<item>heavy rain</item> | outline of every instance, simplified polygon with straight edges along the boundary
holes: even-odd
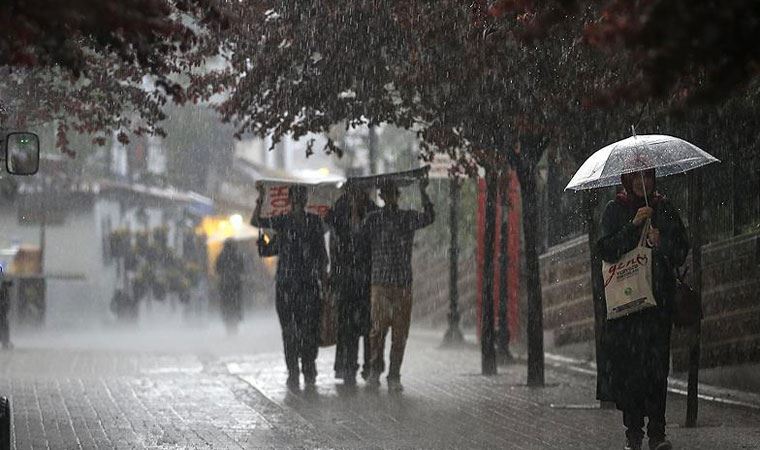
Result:
[[[760,11],[754,1],[496,0],[69,0],[25,0],[0,6],[0,449],[355,449],[760,449],[760,54]]]

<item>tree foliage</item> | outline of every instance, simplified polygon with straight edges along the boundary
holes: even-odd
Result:
[[[581,131],[592,122],[602,129],[610,116],[614,125],[632,121],[640,111],[656,111],[684,105],[690,100],[722,101],[726,93],[753,86],[758,67],[757,39],[760,13],[756,2],[745,0],[727,3],[654,0],[631,2],[620,0],[449,0],[433,1],[367,0],[265,0],[261,1],[185,0],[72,1],[64,3],[32,0],[7,2],[0,6],[0,67],[5,75],[1,84],[5,121],[18,126],[28,121],[59,121],[59,146],[66,147],[66,131],[92,133],[99,144],[112,129],[163,133],[158,125],[168,98],[177,103],[223,97],[218,109],[224,119],[234,122],[240,132],[273,133],[276,140],[288,132],[297,137],[328,130],[335,123],[390,122],[402,127],[418,126],[430,150],[465,149],[481,163],[516,145],[517,136],[540,135],[573,143],[586,137]],[[211,72],[204,67],[212,57],[223,58],[223,69]],[[588,112],[601,105],[614,114]],[[472,171],[472,159],[465,158],[462,165]],[[331,141],[327,150],[339,150]]]
[[[155,124],[163,118],[161,109],[168,99],[181,103],[187,100],[180,78],[202,66],[209,56],[218,54],[209,37],[213,34],[219,35],[226,25],[226,20],[210,0],[128,0],[124,1],[78,0],[59,2],[41,0],[5,1],[0,8],[0,90],[2,94],[2,122],[12,127],[23,127],[30,123],[58,121],[58,146],[67,151],[67,132],[72,130],[94,135],[94,143],[104,143],[105,135],[112,131],[129,130],[138,133],[161,132]],[[127,140],[127,133],[120,133],[119,140]]]
[[[645,0],[633,2],[626,0],[496,0],[488,10],[488,16],[496,21],[518,18],[529,25],[516,37],[529,41],[543,40],[556,28],[579,14],[585,17],[585,25],[581,35],[586,43],[607,53],[625,56],[632,69],[627,79],[610,86],[606,94],[607,101],[652,99],[671,100],[674,95],[680,103],[692,105],[696,103],[720,103],[727,93],[746,88],[760,72],[760,52],[756,44],[760,36],[760,4],[752,0],[725,2],[713,0],[696,2],[685,0]]]

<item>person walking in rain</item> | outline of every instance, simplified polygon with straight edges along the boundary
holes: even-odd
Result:
[[[321,299],[321,288],[325,286],[327,278],[327,256],[324,240],[324,224],[319,216],[306,212],[307,192],[305,187],[295,185],[288,188],[288,195],[291,209],[289,213],[269,218],[261,218],[261,209],[265,193],[264,188],[261,184],[258,188],[259,194],[251,222],[254,227],[274,229],[279,239],[279,250],[276,277],[276,308],[282,331],[285,359],[288,371],[287,385],[292,388],[299,387],[299,359],[305,383],[309,385],[315,384],[317,375],[316,360],[318,352]]]
[[[652,221],[646,240],[653,250],[652,285],[656,306],[619,318],[610,320],[606,323],[611,369],[611,393],[618,409],[622,411],[628,449],[642,449],[644,418],[648,417],[647,430],[649,449],[666,450],[672,447],[665,434],[665,418],[672,321],[672,304],[676,288],[674,269],[684,264],[689,248],[686,230],[675,207],[655,190],[655,170],[625,174],[621,178],[624,190],[606,206],[602,217],[601,236],[597,243],[601,257],[612,264],[637,246],[647,221]]]
[[[337,313],[337,343],[334,369],[336,378],[343,379],[346,385],[355,385],[358,368],[359,339],[363,337],[363,348],[364,366],[361,375],[367,380],[369,373],[370,286],[371,264],[370,242],[361,235],[361,224],[366,215],[378,209],[365,190],[348,184],[346,190],[336,202],[334,207],[328,214],[325,221],[332,228],[337,242],[331,270],[331,286],[336,294]]]
[[[379,386],[379,378],[384,369],[383,362],[385,339],[389,327],[392,331],[391,338],[390,365],[387,379],[389,391],[401,391],[400,372],[410,325],[412,302],[412,267],[411,263],[414,235],[415,231],[431,224],[434,220],[434,209],[426,190],[429,180],[425,177],[418,182],[423,206],[423,212],[399,209],[398,202],[400,193],[396,184],[390,180],[380,186],[380,196],[385,203],[382,209],[368,215],[363,224],[363,232],[371,242],[371,329],[370,333],[371,369],[368,384],[373,387]]]
[[[244,263],[243,258],[239,252],[233,239],[226,239],[224,243],[223,249],[218,258],[215,267],[219,280],[220,307],[223,320],[229,334],[236,334],[239,323],[242,319],[242,282],[241,278],[244,268]]]

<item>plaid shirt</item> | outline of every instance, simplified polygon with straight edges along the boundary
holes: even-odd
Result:
[[[371,285],[397,286],[406,287],[412,285],[412,270],[411,261],[413,245],[414,232],[431,224],[434,220],[433,204],[428,201],[424,205],[423,212],[385,208],[367,215],[362,228],[365,235],[371,242],[372,267]]]

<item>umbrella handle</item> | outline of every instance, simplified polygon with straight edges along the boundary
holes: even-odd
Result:
[[[643,175],[643,171],[638,172],[640,173],[642,184],[642,190],[644,194],[645,203],[647,207],[649,206],[647,193],[644,179]]]

